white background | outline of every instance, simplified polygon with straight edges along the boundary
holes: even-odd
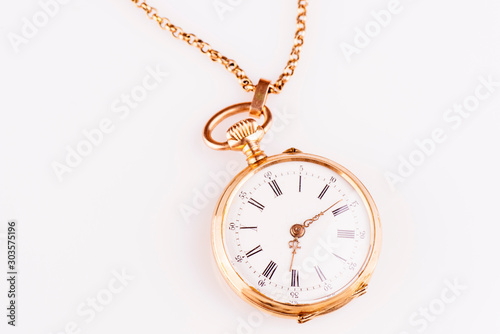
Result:
[[[217,271],[210,249],[210,218],[221,189],[210,176],[225,170],[230,161],[245,165],[240,153],[211,151],[201,140],[202,127],[213,113],[230,104],[251,100],[232,75],[193,48],[167,35],[129,1],[70,1],[16,51],[8,37],[20,34],[26,17],[29,21],[42,9],[37,1],[3,1],[1,10],[0,235],[2,277],[0,284],[1,333],[14,333],[290,333],[443,333],[500,332],[497,280],[499,245],[498,191],[500,162],[497,148],[500,138],[500,86],[456,130],[442,118],[446,111],[473,95],[481,77],[500,81],[500,2],[491,0],[463,1],[401,0],[402,11],[348,62],[339,45],[353,42],[356,31],[374,19],[369,12],[387,8],[389,1],[338,1],[314,0],[310,2],[306,42],[298,69],[282,94],[270,97],[267,104],[275,113],[277,130],[265,147],[267,154],[276,154],[291,146],[332,159],[348,167],[365,183],[379,205],[384,231],[383,251],[368,293],[341,310],[301,325],[286,319],[264,316],[232,293]],[[186,31],[193,32],[239,63],[255,83],[261,77],[276,80],[287,59],[295,26],[296,1],[221,1],[233,8],[219,16],[212,0],[156,1],[151,3]],[[6,228],[8,219],[17,219],[19,235],[18,327],[6,325]],[[85,138],[81,131],[93,129],[107,117],[115,127],[81,163],[59,181],[52,167],[54,162],[65,163],[68,146],[75,148]],[[439,127],[448,137],[403,181],[392,188],[384,175],[397,172],[401,157],[406,159],[418,149],[415,141],[426,139]],[[122,94],[130,94],[155,67],[170,74],[123,120],[111,107]],[[133,278],[92,319],[77,312],[92,298],[110,296],[106,290],[115,273],[123,270]],[[448,290],[446,281],[467,287],[454,294]],[[197,212],[187,217],[180,212],[197,204]],[[428,321],[418,313],[430,308]],[[442,302],[442,292],[454,302]]]

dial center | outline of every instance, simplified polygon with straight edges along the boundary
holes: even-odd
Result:
[[[290,232],[293,238],[301,238],[305,233],[305,229],[303,225],[301,224],[295,224],[290,228]]]

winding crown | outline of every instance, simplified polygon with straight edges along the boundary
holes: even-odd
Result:
[[[264,137],[265,132],[261,125],[254,119],[246,119],[236,123],[230,128],[228,130],[226,134],[230,148],[233,150],[241,150],[247,157],[248,164],[252,164],[266,157],[264,153],[260,148],[259,142]]]

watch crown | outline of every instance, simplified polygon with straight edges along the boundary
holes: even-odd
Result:
[[[232,140],[239,141],[252,135],[258,132],[262,127],[258,124],[256,120],[252,119],[247,119],[240,121],[229,128],[227,132],[227,136],[228,140]]]
[[[247,161],[249,165],[253,164],[260,160],[264,159],[266,156],[260,148],[259,142],[264,137],[265,132],[262,126],[254,119],[246,119],[238,122],[229,128],[226,134],[229,147],[233,150],[241,150],[247,157]]]

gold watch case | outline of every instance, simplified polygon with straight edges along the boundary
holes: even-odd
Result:
[[[244,300],[257,308],[275,315],[290,318],[295,318],[300,324],[317,316],[331,312],[345,305],[355,298],[364,294],[377,262],[380,253],[382,235],[379,215],[373,199],[365,187],[354,174],[341,165],[323,157],[304,153],[292,148],[283,153],[273,156],[264,158],[248,166],[237,175],[226,188],[218,201],[212,221],[211,238],[214,257],[222,275],[231,288]],[[232,266],[225,250],[224,243],[224,233],[223,224],[229,208],[241,185],[262,169],[275,164],[283,163],[289,161],[301,161],[315,163],[327,167],[345,179],[358,193],[363,201],[369,217],[371,229],[370,238],[370,248],[367,256],[359,271],[346,287],[337,294],[328,299],[309,304],[291,304],[276,301],[262,294],[254,288],[248,285]]]

